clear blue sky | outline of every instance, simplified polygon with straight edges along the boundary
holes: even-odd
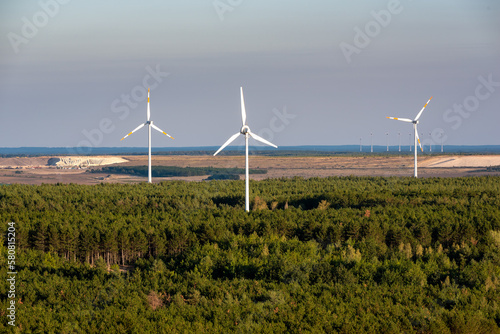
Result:
[[[239,86],[244,88],[249,124],[253,131],[281,146],[358,144],[361,136],[367,145],[372,131],[375,144],[385,145],[387,131],[391,145],[397,145],[399,131],[407,145],[411,124],[388,120],[386,116],[413,118],[430,97],[435,96],[422,116],[419,130],[427,142],[431,131],[434,143],[439,145],[444,130],[445,144],[459,145],[500,144],[500,2],[493,0],[415,0],[363,1],[352,4],[342,0],[322,1],[205,0],[175,1],[96,1],[42,0],[1,2],[0,10],[0,147],[41,146],[59,147],[89,145],[103,147],[147,145],[147,130],[143,129],[120,143],[121,138],[146,119],[145,86],[151,86],[151,113],[155,124],[175,137],[174,141],[158,133],[153,134],[153,147],[218,146],[240,128]]]

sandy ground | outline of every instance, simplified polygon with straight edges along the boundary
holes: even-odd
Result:
[[[496,155],[483,155],[479,156],[460,156],[432,157],[424,161],[420,166],[425,167],[440,167],[444,168],[455,167],[485,167],[496,166],[500,165],[500,156]]]
[[[9,168],[33,166],[47,166],[49,157],[28,157],[30,158],[24,157],[13,157],[9,158],[0,158],[0,168]]]
[[[306,178],[313,177],[344,176],[413,176],[413,156],[367,156],[356,157],[337,156],[329,157],[274,157],[250,156],[250,167],[254,169],[262,168],[268,170],[267,174],[261,174],[251,175],[251,179],[258,180],[269,178],[292,177],[297,176]],[[0,183],[20,183],[24,184],[61,183],[96,184],[103,183],[130,183],[145,182],[148,178],[123,175],[112,175],[101,173],[88,173],[86,169],[59,169],[47,167],[46,162],[50,157],[39,157],[35,158],[0,158],[0,166],[10,166],[11,168],[0,168]],[[420,177],[449,177],[491,175],[500,175],[500,172],[487,172],[484,167],[495,166],[500,166],[500,155],[456,156],[445,155],[441,156],[419,156],[418,172]],[[189,167],[213,167],[226,168],[235,167],[244,168],[244,156],[219,156],[215,157],[204,155],[202,156],[153,156],[153,165]],[[147,165],[147,156],[124,156],[122,157],[109,157],[114,159],[123,158],[121,165]],[[201,181],[208,176],[193,177],[153,178],[154,183],[169,180]],[[42,166],[36,168],[30,166]]]

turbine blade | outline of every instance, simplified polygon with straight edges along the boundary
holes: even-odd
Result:
[[[419,138],[417,129],[415,128],[416,129],[415,134],[417,138],[417,140],[421,150],[422,153],[423,151],[423,149]]]
[[[249,131],[249,135],[256,140],[261,142],[267,145],[271,146],[275,148],[277,148],[279,147],[274,144],[255,134]]]
[[[242,87],[240,87],[241,99],[241,108],[242,120],[242,124],[243,126],[246,125],[246,111],[245,107],[243,91]]]
[[[431,97],[421,110],[418,114],[415,119],[415,121],[419,119],[422,113],[427,106],[430,101],[431,101],[433,97],[431,95]]]
[[[153,124],[151,124],[152,128],[153,128],[158,131],[164,134],[172,139],[174,139],[174,138],[165,132],[155,125]]]
[[[121,139],[122,140],[126,138],[141,128],[147,124],[148,123],[144,123],[140,125],[136,128]]]
[[[148,95],[147,110],[147,121],[150,121],[150,90],[148,87]]]
[[[403,118],[387,117],[386,118],[390,119],[397,120],[405,122],[408,122],[412,123],[413,121],[411,119]]]
[[[240,131],[232,136],[212,155],[214,156],[216,155],[232,142],[240,135]]]

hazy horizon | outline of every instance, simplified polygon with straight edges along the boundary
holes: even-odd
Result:
[[[363,145],[360,152],[359,145],[351,144],[347,145],[312,145],[290,146],[281,146],[277,149],[267,146],[249,145],[250,152],[256,153],[265,151],[274,154],[280,155],[280,152],[301,152],[350,153],[383,153],[409,155],[413,155],[413,146],[405,145],[401,145],[401,151],[399,151],[399,145],[389,145],[389,152],[386,145],[373,145],[373,152],[371,152],[371,145]],[[53,155],[114,155],[118,154],[147,155],[148,146],[141,146],[125,147],[96,147],[92,148],[84,147],[0,147],[0,154],[7,155]],[[460,153],[471,154],[500,154],[500,145],[443,145],[443,154],[456,154]],[[170,152],[175,155],[175,152],[203,152],[210,155],[214,153],[220,146],[202,146],[170,147],[152,147],[153,154]],[[423,146],[424,151],[418,153],[421,156],[431,153],[433,155],[441,153],[441,145],[433,145],[431,151],[428,144]],[[225,154],[236,151],[244,153],[245,145],[229,145],[221,154]]]

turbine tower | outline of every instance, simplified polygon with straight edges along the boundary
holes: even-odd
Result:
[[[371,153],[373,153],[373,135],[372,131],[370,135],[371,139]]]
[[[417,140],[419,145],[422,152],[423,152],[423,149],[419,139],[417,125],[419,123],[419,119],[425,109],[430,101],[432,100],[432,96],[420,111],[414,120],[403,118],[387,117],[387,118],[401,121],[406,122],[413,123],[414,133],[414,144],[415,148],[414,153],[414,176],[416,179],[417,175]]]
[[[152,184],[151,162],[151,128],[152,128],[164,134],[172,139],[175,139],[168,134],[155,125],[154,125],[152,120],[150,120],[150,90],[148,87],[148,92],[147,115],[147,121],[136,128],[121,139],[122,140],[126,138],[135,132],[143,127],[143,126],[148,125],[148,182]]]
[[[429,148],[429,152],[432,152],[432,134],[433,133],[429,132],[430,143]]]
[[[398,132],[399,144],[399,152],[401,152],[401,134],[402,133]]]
[[[245,209],[248,213],[249,209],[249,174],[248,151],[248,141],[250,137],[267,145],[277,148],[277,146],[268,141],[252,132],[247,124],[246,113],[244,101],[243,90],[240,86],[241,106],[242,126],[239,132],[230,137],[213,155],[216,155],[232,142],[241,134],[245,136]]]

